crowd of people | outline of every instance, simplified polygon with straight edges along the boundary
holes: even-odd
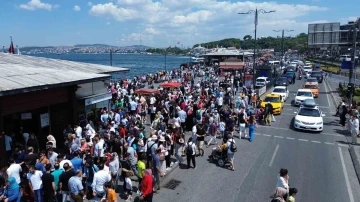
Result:
[[[360,126],[359,121],[359,115],[360,105],[355,102],[354,102],[350,105],[345,105],[345,100],[341,100],[338,105],[336,109],[336,113],[335,116],[339,116],[340,120],[340,122],[339,122],[343,128],[344,132],[349,132],[351,135],[352,139],[351,143],[353,144],[357,144],[357,140],[360,136],[359,131]]]
[[[0,187],[7,187],[0,190],[1,199],[8,202],[21,201],[35,201],[39,202],[48,201],[72,201],[79,202],[85,199],[112,202],[117,201],[116,193],[122,192],[121,198],[127,201],[132,201],[135,197],[147,202],[151,202],[154,194],[160,190],[160,182],[163,176],[176,164],[182,164],[190,168],[196,169],[196,158],[204,156],[204,148],[213,144],[217,145],[220,138],[222,143],[214,148],[214,152],[223,152],[225,160],[230,170],[235,170],[234,157],[237,151],[235,138],[243,139],[247,138],[250,142],[254,141],[256,122],[264,119],[266,123],[271,124],[272,111],[270,102],[262,110],[259,98],[253,90],[245,87],[240,73],[236,72],[222,74],[223,78],[219,77],[220,71],[214,67],[201,68],[198,64],[185,69],[159,72],[154,75],[140,76],[130,80],[123,80],[111,83],[108,90],[112,95],[111,107],[99,109],[100,117],[90,118],[75,125],[68,125],[63,132],[63,139],[56,139],[51,135],[47,136],[47,144],[43,147],[38,144],[37,137],[33,134],[28,134],[21,129],[20,135],[25,139],[23,144],[16,143],[15,134],[5,134],[7,139],[6,149],[9,160],[9,166],[6,171],[0,173]],[[158,89],[160,93],[152,94],[136,94],[135,90],[145,86]],[[178,82],[180,86],[174,88],[154,87],[161,82]],[[138,182],[138,187],[133,186],[134,181]],[[121,190],[118,185],[122,182]]]

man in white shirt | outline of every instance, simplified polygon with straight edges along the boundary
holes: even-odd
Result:
[[[151,105],[155,104],[156,100],[156,99],[153,95],[150,99],[150,105]]]
[[[357,116],[353,115],[350,120],[351,125],[350,125],[352,140],[352,144],[357,144],[357,136],[359,133],[359,118],[358,120]]]
[[[197,131],[197,127],[198,123],[196,122],[194,126],[192,128],[192,140],[196,145],[196,143],[197,135],[196,137]]]
[[[138,105],[134,100],[131,100],[129,104],[130,104],[131,112],[132,115],[135,115],[136,114],[136,110]]]
[[[29,183],[30,187],[34,194],[35,201],[43,201],[42,189],[43,187],[42,181],[42,177],[43,173],[40,171],[35,169],[34,165],[29,165],[29,173],[27,174],[27,178],[29,181]]]
[[[82,138],[82,129],[79,125],[75,125],[75,133],[77,137],[78,138]]]
[[[57,160],[59,163],[60,169],[61,169],[65,171],[63,167],[66,162],[70,167],[73,167],[73,165],[70,160],[64,159],[64,155],[60,154],[57,156]]]
[[[103,142],[101,141],[96,138],[96,142],[94,150],[94,156],[97,157],[103,157],[104,155],[104,153]]]
[[[21,180],[20,178],[20,174],[22,170],[21,166],[20,164],[16,164],[14,159],[12,158],[10,158],[9,161],[10,165],[6,171],[9,178],[10,177],[14,177],[18,185],[19,183],[20,185]]]
[[[104,170],[104,164],[100,164],[99,166],[99,170],[98,172],[94,174],[92,185],[93,193],[95,197],[94,196],[94,201],[97,202],[104,198],[106,193],[105,194],[104,185],[105,183],[110,182],[111,178],[110,172]]]
[[[190,166],[190,161],[192,161],[193,167],[195,170],[196,166],[196,162],[195,158],[196,152],[196,146],[193,142],[193,141],[192,137],[190,137],[187,143],[185,148],[185,152],[187,157],[187,167],[189,170]]]
[[[217,98],[217,102],[218,110],[222,107],[223,103],[223,98],[224,97],[220,96]]]
[[[277,181],[276,188],[279,187],[283,188],[289,191],[289,187],[288,182],[289,178],[288,171],[287,169],[281,168],[279,174],[278,178],[277,176]]]

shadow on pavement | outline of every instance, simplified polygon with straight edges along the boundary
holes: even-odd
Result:
[[[334,132],[338,134],[346,136],[350,136],[350,134],[348,132],[341,129],[333,129]]]

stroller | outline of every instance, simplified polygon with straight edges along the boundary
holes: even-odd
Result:
[[[212,153],[209,157],[209,161],[212,162],[216,163],[218,166],[223,167],[228,163],[227,154],[227,149],[223,150],[225,151],[220,151],[220,149],[219,147],[215,147],[215,149],[214,147]]]

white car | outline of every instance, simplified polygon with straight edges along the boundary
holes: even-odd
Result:
[[[295,129],[304,130],[315,131],[319,132],[323,131],[323,117],[326,114],[322,114],[321,110],[319,108],[312,99],[306,99],[299,109],[297,113],[295,111],[296,115],[294,119],[294,125],[293,125]]]
[[[283,102],[284,100],[284,103],[287,99],[289,95],[289,92],[286,86],[276,86],[273,90],[272,94],[277,94],[281,96]]]
[[[258,86],[263,86],[267,85],[270,81],[271,80],[267,77],[258,77],[256,80],[255,85]]]
[[[312,67],[307,65],[306,64],[303,68],[303,71],[307,73],[310,72],[312,72]]]
[[[305,61],[305,65],[307,66],[311,66],[311,62],[309,61]]]
[[[314,99],[314,97],[312,91],[309,89],[299,89],[294,100],[294,105],[297,106],[301,105],[304,101],[304,100],[309,99]]]

